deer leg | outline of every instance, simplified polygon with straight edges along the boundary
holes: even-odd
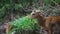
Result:
[[[50,28],[49,29],[49,34],[52,34],[52,32]]]
[[[49,32],[49,34],[53,34],[53,31],[51,23],[48,28]]]
[[[51,27],[50,20],[47,20],[45,24],[46,29],[48,30],[49,34],[52,34],[51,29]]]
[[[46,27],[46,29],[47,29],[49,34],[52,34],[50,27]]]
[[[10,26],[7,22],[6,25],[6,34],[8,34],[9,31],[11,27]]]

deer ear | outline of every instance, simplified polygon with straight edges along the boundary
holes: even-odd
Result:
[[[34,12],[33,10],[31,13],[31,16]]]
[[[32,11],[32,12],[36,12],[36,11],[35,7]]]
[[[40,10],[39,15],[41,15],[43,11],[44,10]]]

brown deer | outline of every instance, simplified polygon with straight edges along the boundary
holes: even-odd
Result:
[[[6,29],[6,34],[8,34],[8,32],[9,32],[11,27],[10,26],[8,23],[3,23],[6,25],[4,26]]]
[[[41,15],[40,16],[41,12],[40,10],[35,10],[37,11],[33,11],[29,17],[32,18],[36,18],[38,22],[39,25],[46,28],[48,30],[49,34],[52,34],[52,25],[54,24],[58,24],[56,23],[60,24],[60,16],[55,16],[43,17]]]

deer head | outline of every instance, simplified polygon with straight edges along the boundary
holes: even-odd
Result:
[[[31,14],[30,15],[31,18],[38,18],[40,16],[41,12],[40,10],[33,10]]]

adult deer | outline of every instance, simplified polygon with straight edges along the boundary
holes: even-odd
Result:
[[[55,24],[60,24],[60,16],[55,16],[43,17],[41,15],[40,16],[41,12],[40,10],[35,10],[37,11],[33,11],[29,17],[32,18],[36,18],[38,22],[39,25],[46,28],[48,30],[49,34],[52,34],[52,25]]]

